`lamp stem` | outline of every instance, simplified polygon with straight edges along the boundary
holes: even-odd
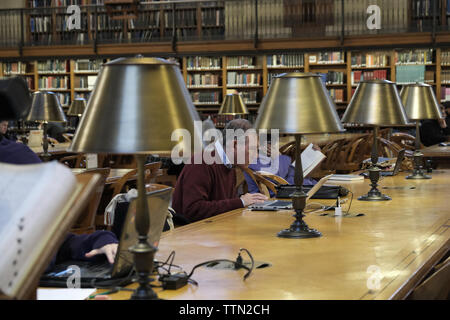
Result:
[[[371,164],[368,170],[369,176],[371,189],[367,194],[362,196],[358,198],[358,200],[367,201],[382,201],[391,200],[391,198],[381,193],[378,189],[378,182],[380,177],[380,173],[381,169],[377,166],[378,160],[378,141],[379,127],[375,126],[373,131],[373,140],[371,158]]]
[[[48,142],[47,125],[47,121],[43,122],[43,149],[44,153],[43,153],[42,157],[44,161],[49,161],[49,160],[51,156],[48,152]]]
[[[295,163],[294,182],[296,186],[295,191],[291,196],[292,197],[293,207],[295,211],[295,215],[294,216],[296,219],[289,229],[282,230],[278,234],[279,237],[288,238],[305,238],[320,237],[322,234],[318,231],[314,229],[310,229],[307,224],[303,220],[304,215],[303,211],[306,205],[306,200],[307,196],[304,192],[302,186],[304,181],[302,164],[301,157],[301,135],[295,135]]]
[[[135,269],[137,273],[139,286],[134,292],[131,299],[136,300],[150,300],[157,299],[157,295],[152,289],[149,284],[150,279],[149,278],[153,268],[153,259],[156,252],[156,248],[148,243],[148,234],[150,227],[150,217],[147,200],[145,184],[145,171],[144,169],[146,156],[138,154],[140,155],[136,155],[137,165],[137,179],[138,195],[136,209],[136,214],[135,227],[138,234],[138,243],[129,249],[134,255]]]
[[[424,174],[423,166],[423,154],[420,150],[421,146],[420,131],[420,120],[416,120],[416,130],[415,147],[415,151],[413,156],[414,160],[414,164],[413,173],[410,175],[405,178],[407,179],[431,179],[431,176],[427,175]]]

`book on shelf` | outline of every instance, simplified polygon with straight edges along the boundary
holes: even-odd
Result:
[[[221,95],[220,92],[215,91],[213,92],[192,92],[190,93],[193,101],[195,104],[206,104],[204,105],[211,104],[219,104]]]
[[[343,103],[344,101],[344,89],[328,89],[330,96],[334,102]]]
[[[395,51],[394,57],[394,61],[396,65],[420,64],[433,64],[433,49],[415,49],[413,50]]]
[[[215,69],[220,70],[221,68],[221,58],[219,57],[203,57],[197,56],[195,57],[187,57],[186,60],[186,66],[188,71],[191,70],[204,70]]]
[[[96,72],[100,71],[101,65],[103,64],[103,60],[101,59],[94,59],[96,60],[90,59],[78,59],[80,60],[75,60],[75,72]]]
[[[275,54],[273,55],[267,55],[267,67],[275,68],[276,67],[303,67],[304,65],[304,55],[302,54],[283,54],[279,55]]]
[[[92,90],[94,89],[97,78],[97,76],[90,75],[88,76],[79,76],[75,78],[75,89],[85,89]]]
[[[67,60],[48,60],[44,61],[38,61],[37,66],[38,73],[68,73],[70,69],[70,62]]]
[[[425,69],[426,71],[425,65],[397,65],[396,68],[396,83],[399,84],[407,84],[419,82],[424,82],[425,80]]]
[[[441,100],[444,101],[450,101],[450,87],[442,87],[441,90]]]
[[[259,100],[259,91],[257,90],[251,90],[249,91],[244,91],[240,92],[240,94],[245,104],[257,104]]]
[[[233,57],[227,57],[227,69],[232,69],[251,68],[256,68],[256,58],[251,56],[237,56]]]
[[[379,67],[389,67],[389,55],[384,52],[376,52],[374,53],[352,53],[351,60],[351,66],[354,68],[361,68],[368,67],[366,68]]]
[[[366,80],[387,80],[387,70],[383,70],[365,71],[360,71],[356,70],[358,71],[352,71],[351,74],[351,83],[352,85],[356,85],[360,82]]]
[[[19,74],[32,73],[33,71],[33,67],[31,64],[24,62],[6,62],[4,63],[3,64],[3,74],[6,75],[12,75]]]
[[[0,248],[2,255],[0,262],[0,296],[19,299],[30,299],[41,275],[45,270],[65,238],[67,233],[89,201],[91,193],[99,185],[99,175],[88,175],[75,177],[73,173],[65,166],[53,161],[45,163],[25,166],[21,165],[0,164],[0,191],[1,212],[0,219]]]
[[[338,52],[325,52],[313,53],[309,54],[309,63],[314,65],[315,64],[341,64],[345,63],[345,53],[340,51],[336,51]]]
[[[43,76],[39,78],[38,83],[39,89],[59,89],[66,90],[70,87],[69,82],[69,77],[67,76]]]
[[[445,84],[450,84],[450,70],[445,70],[441,72],[441,82]]]
[[[259,73],[249,73],[245,72],[245,73],[230,71],[227,74],[227,86],[259,86],[261,83],[261,74]]]
[[[220,76],[219,74],[215,73],[189,73],[188,75],[187,73],[187,78],[186,83],[188,87],[215,87],[219,86]]]

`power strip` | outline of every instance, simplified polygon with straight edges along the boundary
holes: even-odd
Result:
[[[188,276],[185,274],[175,274],[171,275],[161,275],[158,280],[162,283],[163,289],[168,290],[176,290],[185,286],[188,282]]]

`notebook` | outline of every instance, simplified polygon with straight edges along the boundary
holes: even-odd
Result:
[[[135,228],[136,200],[132,200],[127,213],[119,240],[118,250],[113,264],[111,265],[106,261],[99,263],[84,261],[66,261],[55,266],[54,270],[42,276],[40,282],[40,286],[47,287],[67,287],[67,282],[71,276],[79,271],[70,266],[75,266],[79,267],[80,284],[81,288],[87,288],[92,287],[93,282],[103,282],[116,279],[126,279],[132,270],[134,258],[129,248],[137,243],[138,234]],[[171,197],[172,188],[167,188],[147,193],[148,205],[150,216],[150,229],[148,235],[148,242],[156,247],[160,239],[168,211],[169,202]]]
[[[262,203],[254,204],[248,208],[254,211],[271,211],[284,210],[288,210],[293,208],[292,201],[280,200],[270,200]],[[306,201],[308,201],[324,184],[332,175],[329,175],[324,177],[307,192],[307,197]]]

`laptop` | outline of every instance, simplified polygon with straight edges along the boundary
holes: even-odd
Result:
[[[403,149],[398,153],[396,162],[392,171],[380,171],[380,176],[393,176],[397,175],[400,169],[402,162],[404,158],[405,153],[405,149]],[[363,175],[363,176],[368,178],[369,176],[368,172],[367,171],[360,174]]]
[[[89,288],[93,287],[93,282],[104,283],[122,279],[130,284],[131,280],[130,274],[132,273],[134,257],[129,248],[137,243],[138,238],[138,234],[135,228],[136,200],[134,198],[131,202],[127,212],[119,239],[118,250],[113,264],[112,265],[105,259],[101,262],[97,263],[89,261],[66,261],[56,265],[52,271],[43,275],[40,280],[40,286],[47,287],[67,287],[67,281],[76,271],[70,266],[77,266],[80,270],[80,284],[82,288]],[[158,246],[159,242],[167,216],[169,204],[172,192],[172,188],[168,187],[167,188],[147,193],[147,198],[150,215],[150,229],[148,235],[148,242],[156,247]],[[120,284],[125,286],[125,283]]]
[[[292,201],[278,200],[270,200],[262,203],[253,204],[249,206],[249,209],[256,211],[270,211],[285,210],[289,210],[293,208]],[[332,175],[327,175],[321,179],[307,192],[307,196],[306,201],[308,201],[325,183]]]

